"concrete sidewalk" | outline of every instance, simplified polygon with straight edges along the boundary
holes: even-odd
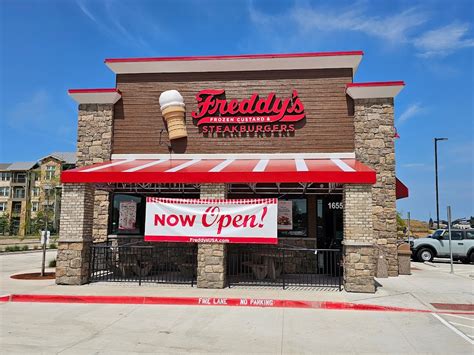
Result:
[[[413,268],[412,275],[385,279],[377,279],[378,286],[376,294],[367,294],[340,292],[330,289],[296,287],[283,290],[278,287],[235,287],[218,290],[212,289],[201,289],[187,285],[172,285],[144,284],[140,286],[136,283],[95,283],[78,286],[57,286],[53,280],[37,281],[14,280],[9,277],[14,274],[19,273],[39,271],[41,263],[41,253],[35,254],[0,255],[0,295],[17,294],[84,295],[178,297],[248,298],[254,298],[263,299],[349,302],[394,307],[433,310],[432,303],[472,304],[474,287],[473,279],[474,265],[455,264],[455,274],[449,274],[449,265],[444,263],[412,263]],[[47,251],[47,262],[55,257],[55,251]],[[36,264],[38,268],[31,268]]]

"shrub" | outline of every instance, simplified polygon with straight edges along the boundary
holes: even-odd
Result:
[[[13,245],[15,246],[8,246],[5,248],[5,252],[14,252],[22,250],[20,249],[22,248],[18,245]]]
[[[25,251],[29,250],[29,249],[28,245],[23,245],[21,249],[23,250],[21,251]]]
[[[56,267],[56,259],[52,259],[54,260],[50,260],[48,266],[51,267]]]
[[[51,243],[49,246],[50,249],[57,249],[57,245],[55,243]]]

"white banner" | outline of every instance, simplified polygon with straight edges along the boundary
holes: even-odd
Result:
[[[194,242],[201,243],[206,242],[229,243],[277,244],[277,199],[272,198],[264,199],[237,199],[233,200],[154,198],[148,196],[146,206],[145,235],[145,241],[180,242]]]

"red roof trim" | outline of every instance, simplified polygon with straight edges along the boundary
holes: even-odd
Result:
[[[69,94],[73,94],[92,93],[109,93],[114,92],[112,93],[117,93],[121,94],[120,90],[119,90],[115,88],[98,88],[94,89],[69,89],[68,92]]]
[[[166,61],[185,61],[208,60],[225,60],[256,59],[285,58],[316,57],[339,56],[349,56],[364,55],[363,51],[344,51],[340,52],[314,52],[298,53],[276,54],[256,54],[234,55],[201,56],[185,56],[163,57],[133,58],[109,58],[104,60],[105,63],[134,62],[143,62]]]
[[[405,85],[404,81],[389,81],[385,82],[376,82],[356,83],[350,83],[346,84],[346,88],[353,87],[371,87],[390,86],[405,86]]]
[[[396,199],[401,199],[409,197],[409,190],[407,186],[397,178],[396,179]]]

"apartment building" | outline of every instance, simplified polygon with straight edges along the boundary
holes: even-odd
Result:
[[[22,236],[31,233],[33,229],[32,222],[37,218],[40,211],[48,211],[48,215],[52,230],[58,230],[59,224],[61,186],[59,177],[62,171],[75,167],[75,153],[65,152],[55,152],[33,162],[0,163],[0,215],[7,216],[9,220],[7,232],[12,235],[18,235]]]

